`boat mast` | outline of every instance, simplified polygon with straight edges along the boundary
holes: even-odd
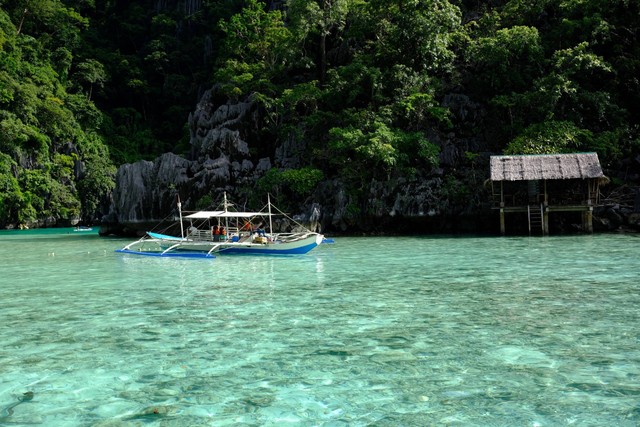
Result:
[[[269,222],[269,233],[272,234],[273,234],[272,221],[271,208],[270,195],[268,192],[268,204]]]
[[[227,236],[229,232],[229,223],[228,225],[229,219],[227,215],[226,216],[228,204],[227,199],[226,191],[223,193],[224,197],[223,202],[223,206],[225,214],[224,220],[225,224],[225,228],[227,231]]]
[[[180,198],[178,193],[177,198],[178,198],[177,205],[179,213],[180,224],[181,232],[181,238],[185,239],[184,238],[184,229],[183,225],[181,207],[181,203]]]

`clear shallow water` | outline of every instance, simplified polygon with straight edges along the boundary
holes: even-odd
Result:
[[[214,260],[155,259],[113,253],[126,241],[66,231],[0,233],[0,425],[93,426],[209,426],[422,426],[426,425],[517,426],[637,426],[640,422],[640,238],[628,234],[539,238],[420,237],[416,238],[341,238],[302,257],[219,257]],[[3,412],[26,391],[34,391],[34,399]]]

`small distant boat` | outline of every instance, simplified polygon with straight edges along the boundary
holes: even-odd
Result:
[[[93,228],[85,226],[76,226],[73,231],[76,232],[86,232],[93,231]]]
[[[164,257],[214,258],[218,255],[243,255],[286,255],[305,254],[324,242],[325,237],[296,223],[296,231],[284,233],[273,233],[272,218],[278,215],[287,216],[269,202],[263,210],[254,212],[242,212],[229,210],[230,205],[224,195],[223,210],[194,212],[183,217],[179,201],[178,206],[181,236],[175,236],[148,231],[142,238],[123,247],[115,252],[129,254]],[[185,231],[184,219],[189,221]]]

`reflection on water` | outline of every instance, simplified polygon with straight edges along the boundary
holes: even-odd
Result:
[[[620,235],[531,238],[341,238],[302,257],[221,256],[213,260],[165,259],[126,256],[112,252],[124,242],[91,236],[31,234],[0,234],[1,280],[0,331],[0,411],[0,424],[85,425],[385,425],[637,425],[640,419],[640,343],[638,331],[638,237]],[[11,407],[27,392],[33,392],[33,399]]]

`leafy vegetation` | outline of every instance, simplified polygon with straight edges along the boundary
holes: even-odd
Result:
[[[0,9],[0,187],[0,225],[14,224],[27,225],[40,222],[55,224],[60,220],[78,220],[93,221],[100,213],[101,199],[113,186],[114,167],[104,140],[98,133],[102,114],[90,101],[90,92],[83,92],[80,84],[87,81],[87,75],[71,75],[69,67],[73,49],[79,45],[80,32],[89,23],[74,11],[55,1],[17,1],[13,8]],[[93,83],[98,83],[99,79],[91,77]]]
[[[271,171],[258,182],[259,186],[294,199],[307,198],[321,180],[339,178],[351,194],[360,194],[370,182],[399,178],[421,179],[442,166],[444,143],[473,138],[477,145],[456,147],[461,161],[444,165],[445,169],[479,164],[480,153],[546,153],[595,150],[610,171],[629,167],[640,153],[640,43],[640,5],[628,0],[469,1],[465,0],[293,0],[263,3],[259,0],[231,0],[104,2],[89,0],[0,0],[0,226],[64,219],[94,220],[101,210],[104,196],[113,188],[114,165],[151,158],[169,150],[184,155],[190,149],[184,126],[202,91],[218,83],[230,99],[254,99],[260,106],[260,156],[271,151],[282,140],[305,141],[305,162],[296,169]],[[461,204],[475,183],[459,181],[465,174],[449,173],[442,195],[456,194]],[[463,95],[467,104],[454,106],[446,100],[455,95]]]

